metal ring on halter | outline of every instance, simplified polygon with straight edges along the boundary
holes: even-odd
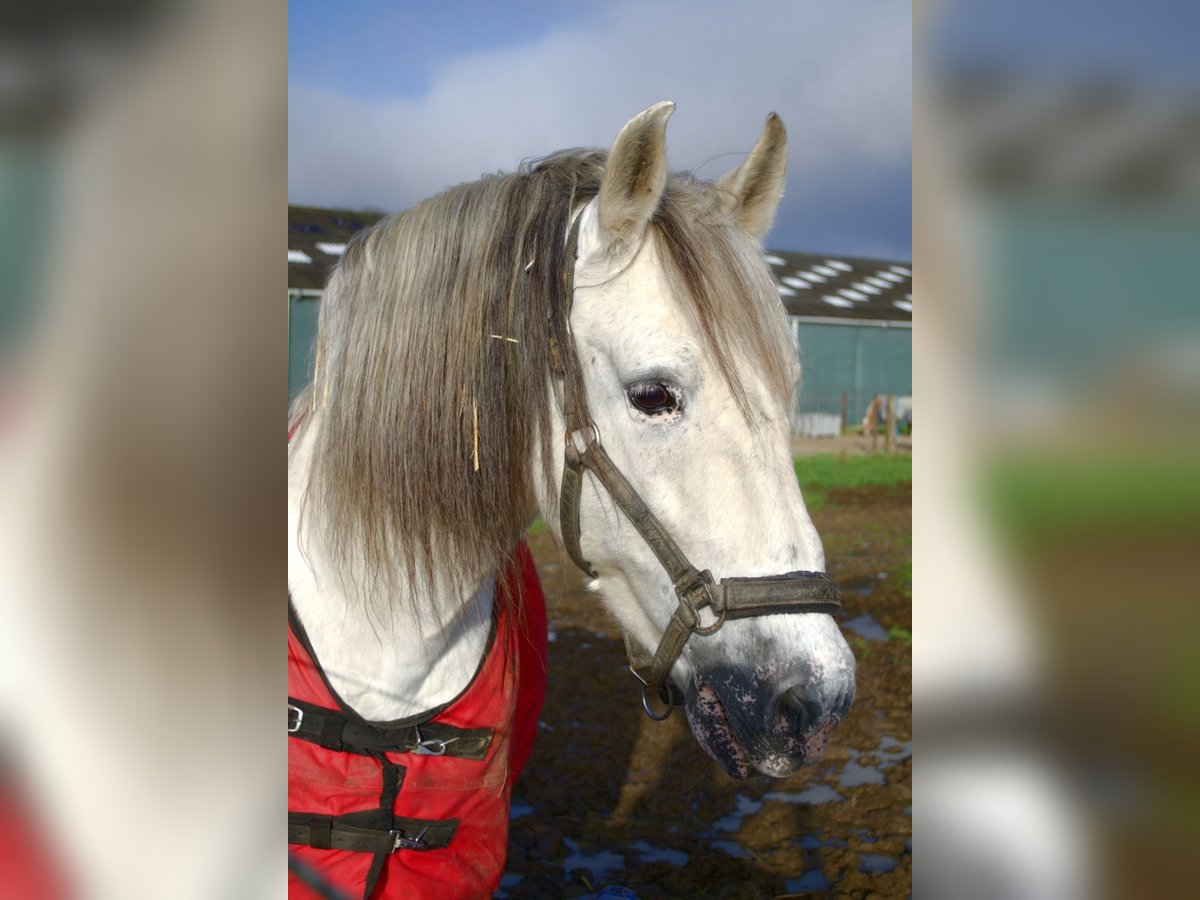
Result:
[[[722,609],[714,623],[708,626],[701,627],[698,623],[699,618],[697,614],[697,625],[690,630],[695,634],[702,636],[710,636],[715,633],[721,628],[725,621],[726,615],[726,610]]]
[[[670,717],[674,708],[669,691],[664,686],[658,689],[659,698],[666,706],[665,711],[660,714],[655,713],[649,701],[649,693],[651,687],[643,683],[642,688],[642,702],[644,710],[650,718],[656,721],[663,721]]]
[[[582,429],[575,431],[566,430],[564,438],[566,445],[572,447],[574,446],[572,439],[574,435],[585,431],[590,431],[591,440],[585,440],[584,451],[593,444],[599,445],[601,441],[600,433],[595,423],[588,421],[586,429]],[[582,451],[576,450],[577,453]]]

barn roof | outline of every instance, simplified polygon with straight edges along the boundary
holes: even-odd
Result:
[[[790,315],[806,318],[863,319],[911,322],[911,271],[908,263],[865,258],[775,251],[768,251],[765,256],[775,276],[781,298]],[[353,234],[383,218],[384,213],[355,211],[288,205],[288,287],[294,289],[323,290],[329,272]]]
[[[879,320],[912,323],[912,278],[911,263],[850,256],[801,253],[771,250],[764,254],[777,281],[777,289],[789,314],[803,318],[827,318],[853,320]]]
[[[340,256],[348,240],[357,232],[373,224],[384,217],[385,213],[355,211],[288,205],[288,288],[323,291],[330,270]]]

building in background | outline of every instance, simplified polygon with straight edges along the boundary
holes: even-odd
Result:
[[[289,403],[311,380],[320,300],[330,271],[345,250],[346,244],[354,234],[383,218],[384,213],[348,211],[288,205],[288,330],[289,342],[288,365],[288,397]]]
[[[912,274],[908,263],[870,259],[771,251],[766,254],[791,323],[792,333],[804,372],[794,425],[803,433],[818,435],[839,431],[842,425],[861,421],[872,399],[880,394],[911,395]],[[289,206],[288,281],[289,315],[289,400],[302,390],[311,377],[319,303],[328,274],[354,233],[377,222],[384,214]]]
[[[912,395],[912,274],[909,263],[863,258],[770,251],[765,256],[777,280],[777,287],[789,316],[794,340],[804,372],[794,422],[797,432],[813,436],[837,435],[842,426],[861,422],[873,398],[879,395]]]

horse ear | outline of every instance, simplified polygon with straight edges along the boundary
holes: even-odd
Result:
[[[606,243],[610,246],[624,243],[640,235],[656,210],[665,187],[667,172],[666,147],[666,124],[675,107],[674,102],[662,101],[631,118],[619,133],[610,151],[598,198],[598,217],[600,229]]]
[[[783,192],[787,163],[786,131],[778,115],[771,113],[767,118],[763,131],[748,157],[734,170],[728,173],[717,182],[719,187],[732,193],[737,203],[735,214],[741,228],[755,238],[761,240],[770,229]]]

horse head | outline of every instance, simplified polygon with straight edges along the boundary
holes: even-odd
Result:
[[[761,239],[771,225],[783,189],[787,135],[773,114],[748,159],[714,185],[667,173],[665,131],[674,104],[661,102],[628,121],[610,150],[598,193],[574,209],[577,233],[567,338],[571,343],[586,404],[588,435],[570,433],[570,384],[554,379],[551,425],[577,446],[595,440],[685,557],[711,573],[712,582],[825,570],[824,551],[799,490],[791,458],[789,408],[800,373],[782,308],[762,254]],[[696,741],[731,774],[744,778],[752,768],[775,777],[789,774],[819,753],[829,732],[846,713],[855,695],[855,661],[831,614],[790,610],[716,622],[710,609],[667,673],[681,694]],[[632,657],[653,655],[681,602],[677,582],[604,485],[584,472],[577,502],[578,539],[565,535],[595,577],[596,586],[625,631]],[[561,541],[560,502],[543,484],[538,505]]]

